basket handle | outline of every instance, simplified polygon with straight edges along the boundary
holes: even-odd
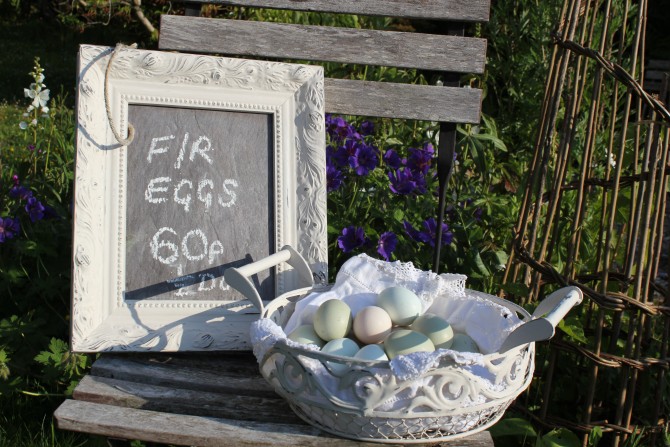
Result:
[[[532,342],[550,339],[555,334],[555,328],[572,307],[582,302],[583,298],[583,293],[578,287],[568,286],[557,290],[540,302],[533,314],[531,320],[519,326],[511,333],[503,343],[498,352],[503,353],[511,349],[524,344]]]
[[[240,267],[231,267],[225,270],[224,274],[224,278],[227,284],[242,294],[263,314],[264,310],[264,304],[258,292],[253,284],[248,278],[260,272],[285,262],[295,269],[300,282],[307,284],[303,287],[311,287],[313,284],[313,276],[309,265],[305,259],[294,249],[290,245],[285,245],[281,250],[267,257]]]

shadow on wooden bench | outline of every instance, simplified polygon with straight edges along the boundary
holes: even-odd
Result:
[[[135,439],[157,443],[200,446],[328,446],[379,445],[348,440],[332,436],[302,422],[292,411],[286,401],[279,397],[258,373],[257,363],[251,354],[242,352],[219,354],[208,353],[188,354],[109,354],[96,361],[91,373],[82,380],[74,392],[74,399],[65,401],[55,413],[59,428],[96,434],[112,438]],[[493,446],[489,432],[481,432],[447,445],[479,447]]]

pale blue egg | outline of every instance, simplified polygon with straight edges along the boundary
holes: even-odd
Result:
[[[330,341],[324,345],[321,351],[329,354],[346,357],[353,357],[358,352],[359,348],[358,344],[354,341],[348,338],[339,338]],[[336,375],[340,375],[348,370],[348,366],[341,363],[328,361],[330,362],[326,362],[327,367]]]
[[[389,360],[382,346],[377,344],[371,344],[363,347],[356,353],[354,357],[361,360],[376,361],[387,361]]]
[[[410,325],[420,314],[422,310],[422,302],[415,293],[408,289],[400,286],[393,286],[385,289],[378,294],[377,299],[377,305],[386,311],[395,325],[402,326]]]
[[[480,351],[475,341],[471,337],[466,334],[460,333],[454,334],[453,342],[450,348],[455,351],[464,352],[468,352],[479,353]]]

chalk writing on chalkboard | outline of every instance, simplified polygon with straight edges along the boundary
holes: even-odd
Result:
[[[113,48],[83,45],[79,53],[77,85],[77,120],[72,263],[72,349],[76,352],[126,351],[250,350],[249,324],[259,318],[248,301],[226,286],[222,272],[230,266],[264,258],[288,244],[306,258],[315,276],[324,278],[327,271],[327,230],[323,67],[145,50],[123,47]],[[264,301],[291,291],[302,284],[296,271],[284,263],[253,277]],[[125,144],[131,123],[136,136]]]
[[[223,273],[229,266],[237,266],[271,255],[274,245],[272,118],[270,114],[139,105],[129,105],[128,119],[136,128],[136,137],[127,149],[126,236],[126,300],[229,300],[241,297],[224,282]],[[272,298],[274,290],[272,273],[266,272],[257,277],[258,286],[264,299]]]

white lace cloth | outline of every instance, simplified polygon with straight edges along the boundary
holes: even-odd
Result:
[[[312,324],[314,314],[321,303],[329,299],[340,299],[348,304],[354,315],[365,306],[374,305],[376,296],[381,290],[393,285],[403,286],[415,292],[422,302],[423,311],[437,314],[445,318],[456,331],[465,333],[475,340],[482,353],[464,353],[443,349],[428,353],[418,353],[396,357],[390,363],[391,371],[399,380],[408,380],[418,377],[429,369],[438,365],[441,359],[447,357],[485,379],[492,380],[485,368],[481,368],[483,355],[496,352],[506,338],[522,321],[507,308],[466,291],[465,286],[466,276],[457,274],[437,274],[416,269],[411,263],[387,262],[373,259],[366,255],[360,255],[350,259],[342,266],[332,287],[326,291],[310,293],[296,304],[295,310],[283,330],[269,319],[260,319],[251,326],[251,339],[256,357],[260,361],[268,350],[279,340],[287,340],[290,346],[296,342],[286,339],[286,335],[301,324]]]

